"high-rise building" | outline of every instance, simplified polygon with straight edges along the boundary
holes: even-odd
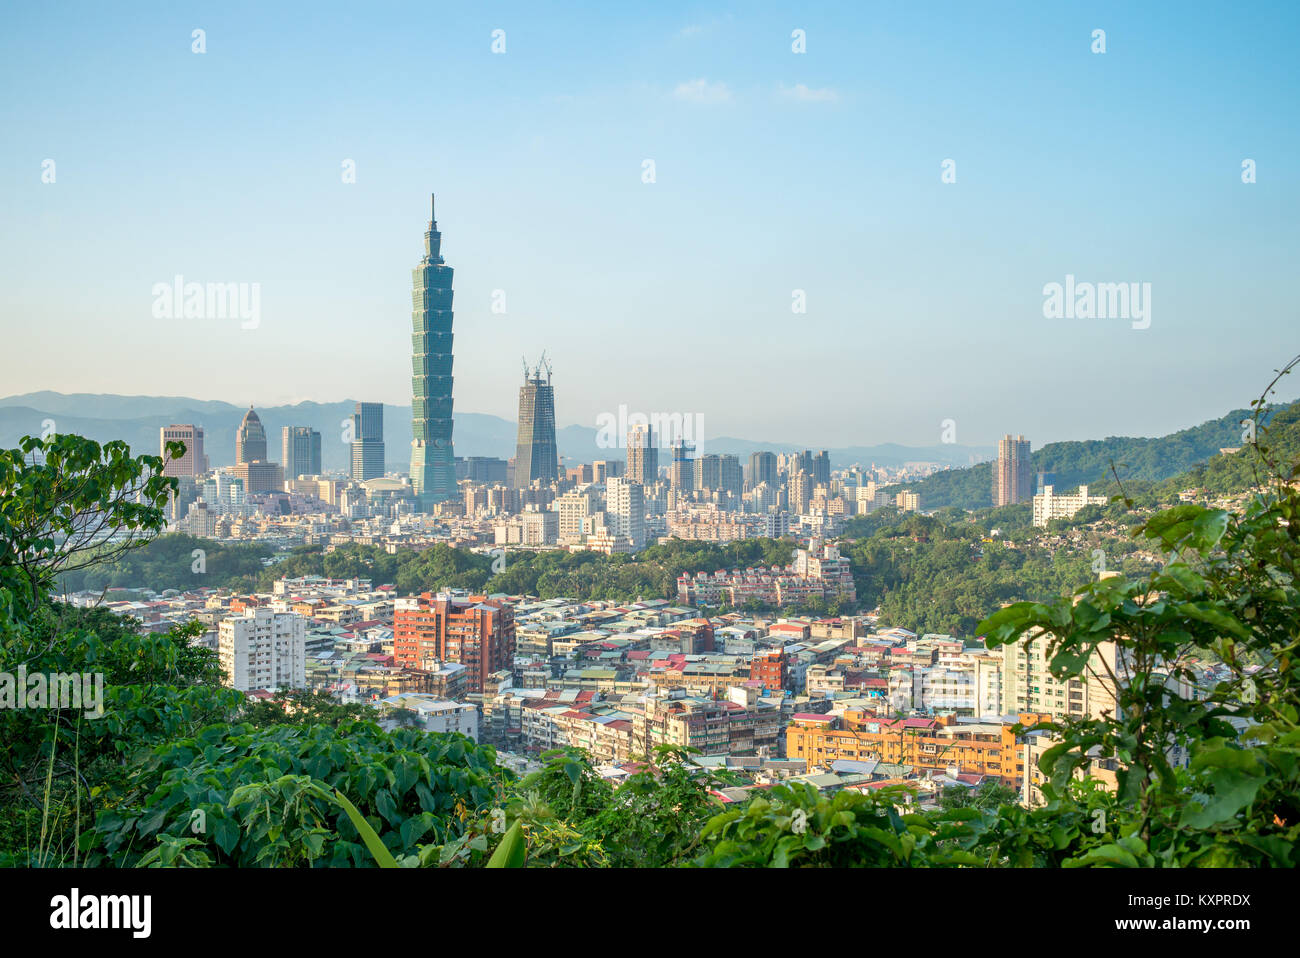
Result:
[[[658,451],[653,430],[648,424],[638,424],[630,427],[627,437],[627,477],[643,485],[652,485],[658,478]]]
[[[720,464],[719,475],[720,489],[738,496],[743,492],[743,473],[739,457],[728,454],[720,456]]]
[[[813,488],[812,474],[801,469],[790,474],[787,484],[788,490],[788,498],[790,511],[796,514],[803,514],[807,512],[812,498]]]
[[[355,480],[362,481],[383,476],[385,471],[385,448],[383,434],[383,403],[357,402],[353,419],[353,431],[351,477]]]
[[[293,612],[276,612],[266,607],[258,607],[241,616],[228,617],[221,621],[218,630],[218,656],[229,686],[242,691],[306,688],[305,617]]]
[[[671,489],[675,492],[682,493],[688,492],[694,488],[695,482],[695,474],[693,458],[694,445],[684,440],[678,440],[672,444],[672,461],[669,477]]]
[[[714,454],[706,454],[695,461],[694,478],[694,488],[699,491],[708,490],[716,490],[721,488],[721,456]]]
[[[748,484],[751,489],[765,482],[775,486],[777,480],[777,458],[775,454],[770,452],[755,452],[750,455]]]
[[[999,441],[997,461],[993,464],[992,485],[993,506],[1002,506],[1021,503],[1032,496],[1030,442],[1022,435],[1013,438],[1009,433]]]
[[[306,426],[287,427],[282,428],[282,455],[284,474],[287,479],[296,479],[300,476],[307,475],[318,476],[321,471],[321,433]]]
[[[473,595],[465,599],[426,592],[417,597],[396,599],[394,618],[394,657],[398,666],[408,668],[428,668],[434,662],[452,662],[468,668],[467,690],[471,693],[482,693],[491,673],[512,669],[516,638],[513,606],[502,600]]]
[[[525,363],[524,384],[520,387],[516,460],[514,479],[516,488],[528,488],[534,479],[547,483],[558,479],[558,451],[556,439],[553,388],[551,384],[551,369],[544,357],[531,372]],[[544,366],[546,373],[545,379],[541,378]]]
[[[629,540],[633,549],[640,549],[645,543],[645,515],[644,488],[640,483],[627,479],[618,477],[606,479],[606,508],[610,531],[616,535],[623,536]]]
[[[431,218],[425,236],[425,255],[413,272],[413,403],[413,435],[410,473],[412,485],[421,511],[429,511],[432,505],[459,497],[455,474],[453,442],[452,267],[446,266],[440,251],[441,235],[438,230],[431,196]]]
[[[816,455],[811,457],[811,470],[814,489],[818,486],[830,486],[830,466],[828,450],[821,450]]]
[[[266,433],[262,423],[251,405],[236,432],[236,464],[257,461],[267,461],[268,451]]]
[[[204,432],[202,427],[189,424],[173,424],[160,428],[160,455],[165,459],[164,468],[164,475],[169,477],[192,476],[202,475],[208,471],[208,461],[204,449]],[[186,447],[185,453],[180,459],[166,459],[166,443],[175,441],[183,442]]]

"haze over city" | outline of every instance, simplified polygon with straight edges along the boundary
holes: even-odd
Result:
[[[5,229],[0,237],[7,353],[30,358],[5,368],[4,394],[42,390],[188,396],[262,405],[347,399],[410,403],[410,280],[435,190],[446,262],[456,270],[456,410],[514,417],[521,355],[552,358],[557,422],[589,426],[620,406],[703,415],[708,433],[807,446],[937,443],[943,419],[954,419],[958,443],[989,446],[1008,430],[1044,441],[1169,433],[1242,407],[1266,381],[1296,324],[1286,283],[1297,251],[1297,131],[1288,116],[1298,93],[1287,30],[1297,11],[1248,7],[1222,17],[1186,4],[1045,9],[1030,3],[995,19],[968,5],[883,8],[667,4],[630,8],[418,8],[235,4],[197,14],[161,4],[111,10],[84,4],[56,23],[30,5],[11,10],[0,44]],[[174,279],[260,284],[261,322],[155,317],[151,289]],[[1067,281],[1150,284],[1149,327],[1122,319],[1045,318],[1044,286]],[[1095,28],[1105,28],[1105,54],[1090,49]],[[192,51],[192,30],[204,30],[205,51]],[[803,31],[807,52],[792,51],[792,32]]]

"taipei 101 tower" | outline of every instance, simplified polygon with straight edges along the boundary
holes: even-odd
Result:
[[[424,238],[425,255],[413,272],[413,436],[410,475],[421,512],[427,512],[436,503],[456,498],[458,491],[455,474],[452,434],[453,427],[452,326],[452,268],[445,264],[440,252],[441,235],[438,230],[431,196],[431,219]]]

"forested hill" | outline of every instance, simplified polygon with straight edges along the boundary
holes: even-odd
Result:
[[[1156,482],[1186,473],[1218,456],[1220,448],[1242,446],[1242,420],[1252,417],[1251,409],[1237,409],[1220,418],[1163,437],[1151,438],[1113,437],[1097,440],[1050,443],[1032,452],[1033,470],[1055,473],[1055,487],[1062,492],[1083,483],[1099,485],[1109,477],[1112,461],[1123,479],[1147,480]],[[972,467],[943,471],[921,480],[896,486],[921,492],[922,509],[929,510],[949,506],[971,509],[991,507],[992,464],[983,463]],[[1278,407],[1273,414],[1288,413],[1294,415],[1300,406],[1298,402]]]

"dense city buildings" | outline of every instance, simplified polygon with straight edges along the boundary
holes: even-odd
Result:
[[[1017,504],[1028,500],[1032,492],[1030,442],[1022,435],[1015,437],[1006,434],[999,442],[997,458],[993,465],[993,479],[992,500],[995,507]]]
[[[559,459],[556,437],[553,387],[551,383],[551,371],[543,356],[534,369],[530,371],[525,363],[524,382],[520,388],[519,395],[514,483],[517,488],[528,488],[534,481],[551,482],[558,478]],[[543,379],[543,367],[546,373]]]
[[[429,512],[436,505],[457,497],[453,442],[453,353],[452,268],[446,265],[440,251],[441,235],[437,228],[433,197],[431,195],[431,216],[424,240],[425,255],[413,272],[413,353],[412,400],[413,432],[410,477],[418,512]]]

